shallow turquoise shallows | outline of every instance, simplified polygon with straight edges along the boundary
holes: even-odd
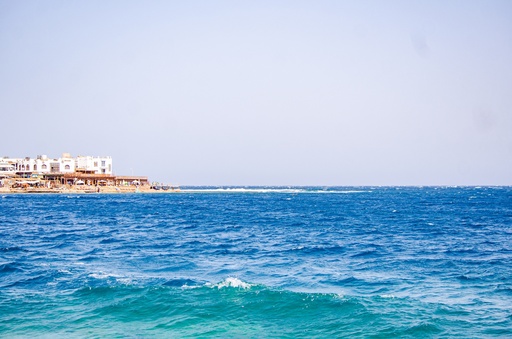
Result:
[[[141,337],[186,338],[506,338],[512,337],[512,187],[299,187],[199,188],[184,188],[181,193],[160,194],[64,195],[6,194],[0,198],[0,337],[96,338]]]

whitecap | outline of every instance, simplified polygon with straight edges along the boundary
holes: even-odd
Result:
[[[114,276],[103,272],[100,272],[96,273],[91,273],[90,272],[89,277],[96,279],[107,279],[111,277],[116,277]]]
[[[319,189],[321,190],[305,188],[297,187],[276,187],[272,188],[260,187],[228,187],[226,188],[185,188],[180,191],[183,193],[273,193],[296,194],[304,193],[311,194],[345,194],[364,193],[368,193],[373,192],[370,190],[343,190],[335,189],[331,190]]]
[[[102,271],[95,273],[91,273],[87,276],[94,279],[112,281],[112,280],[118,282],[122,284],[126,284],[127,285],[133,283],[132,279],[129,277],[117,274],[103,272]]]
[[[217,287],[218,289],[230,287],[237,288],[245,289],[249,289],[252,285],[241,280],[237,278],[231,277],[229,277],[223,281],[219,283],[214,285],[209,285],[212,287]]]

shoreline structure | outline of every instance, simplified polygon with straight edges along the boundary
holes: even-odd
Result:
[[[105,157],[89,156],[78,156],[73,158],[69,153],[63,153],[61,158],[49,158],[45,155],[39,155],[35,158],[12,158],[6,157],[0,158],[0,193],[134,193],[153,193],[176,192],[180,190],[177,186],[167,185],[155,182],[150,183],[147,176],[124,176],[114,175],[112,169],[112,159],[109,155]]]

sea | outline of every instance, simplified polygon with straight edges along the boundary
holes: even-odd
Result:
[[[512,187],[183,187],[180,193],[144,194],[2,194],[0,201],[0,338],[438,338],[512,338]]]

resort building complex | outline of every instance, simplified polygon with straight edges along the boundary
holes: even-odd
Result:
[[[129,189],[141,189],[150,187],[147,177],[139,176],[118,176],[113,174],[112,160],[110,156],[101,157],[95,156],[82,156],[72,157],[69,153],[65,153],[59,158],[50,158],[45,155],[39,155],[35,158],[14,158],[6,157],[0,158],[0,187],[14,189],[32,189],[38,191],[43,189],[50,190],[63,190],[67,189],[99,191],[99,187],[112,188],[118,191]]]
[[[39,155],[35,158],[26,157],[24,158],[12,158],[4,157],[0,161],[4,170],[7,168],[7,172],[14,172],[18,175],[23,176],[35,174],[64,173],[70,173],[79,172],[99,174],[112,174],[112,157],[103,157],[81,156],[74,158],[68,153],[64,153],[61,158],[55,159],[48,158],[46,155]],[[0,176],[5,173],[0,172]]]

